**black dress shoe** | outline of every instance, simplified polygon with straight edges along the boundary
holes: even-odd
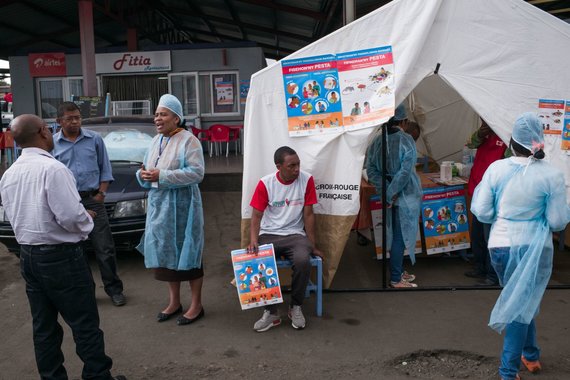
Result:
[[[202,308],[199,314],[195,317],[190,319],[185,317],[184,316],[184,315],[178,317],[177,319],[177,323],[179,326],[186,325],[193,323],[205,316],[204,308]]]
[[[121,293],[117,293],[119,294],[114,294],[110,296],[112,301],[113,305],[118,306],[122,306],[126,304],[126,297]]]
[[[159,322],[163,322],[168,320],[175,315],[181,313],[183,310],[183,308],[181,304],[178,309],[171,313],[161,313],[163,312],[158,313],[157,317],[157,321]]]

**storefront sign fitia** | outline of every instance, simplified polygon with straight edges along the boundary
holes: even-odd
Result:
[[[156,51],[154,52],[140,52],[118,53],[96,54],[96,71],[98,74],[119,73],[146,72],[162,72],[171,70],[170,51]]]
[[[41,77],[66,76],[66,68],[65,53],[42,53],[40,54],[29,54],[28,57],[29,69],[31,77]]]

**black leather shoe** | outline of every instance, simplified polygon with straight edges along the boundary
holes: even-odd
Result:
[[[121,293],[117,294],[113,294],[111,297],[112,303],[116,306],[122,306],[126,304],[126,297]]]
[[[163,322],[168,320],[175,315],[176,315],[182,312],[183,310],[183,308],[181,304],[178,309],[171,313],[161,313],[163,312],[158,313],[157,317],[157,321],[159,322]]]
[[[205,316],[204,308],[202,308],[199,314],[195,317],[191,319],[184,317],[183,315],[178,317],[177,319],[177,323],[179,326],[186,325],[193,323]]]

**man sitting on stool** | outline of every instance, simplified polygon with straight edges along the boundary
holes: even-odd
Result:
[[[300,159],[294,150],[286,146],[277,149],[274,156],[277,172],[264,176],[258,183],[250,204],[253,209],[251,221],[249,251],[257,252],[259,245],[272,243],[277,257],[283,256],[293,262],[293,268],[291,291],[291,302],[288,315],[292,322],[292,327],[296,329],[304,329],[306,322],[301,309],[311,270],[310,255],[323,256],[321,252],[315,246],[315,218],[312,206],[318,202],[313,177],[308,173],[300,170]],[[275,304],[266,307],[261,318],[254,325],[254,331],[262,332],[280,324],[281,320]]]

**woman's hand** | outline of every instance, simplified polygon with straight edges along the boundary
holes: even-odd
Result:
[[[143,181],[152,182],[158,182],[159,178],[159,174],[160,170],[158,169],[154,169],[146,170],[143,165],[140,172],[140,177]]]

